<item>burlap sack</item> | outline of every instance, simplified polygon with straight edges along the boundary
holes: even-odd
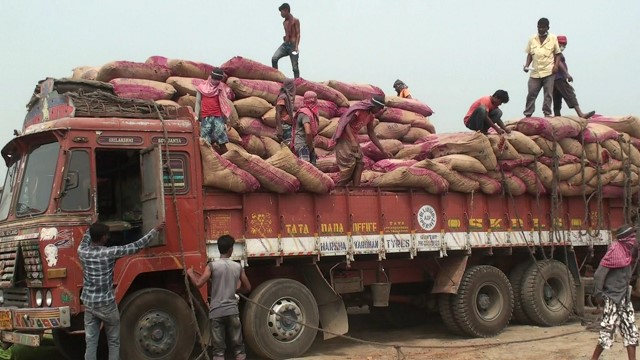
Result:
[[[268,163],[260,157],[245,152],[241,152],[233,150],[229,150],[222,156],[237,166],[241,169],[246,171],[255,177],[260,183],[262,187],[270,191],[278,193],[289,193],[297,191],[300,187],[300,181],[294,176]]]
[[[157,65],[165,67],[168,67],[168,58],[163,56],[159,56],[155,55],[157,56],[151,56],[146,59],[145,63],[148,64]]]
[[[590,166],[583,166],[578,173],[567,180],[567,184],[574,186],[580,186],[584,184],[589,184],[590,182],[597,173],[596,169]]]
[[[565,154],[569,154],[581,158],[584,156],[584,150],[582,144],[577,140],[569,138],[565,138],[559,141],[559,142]]]
[[[425,138],[432,134],[427,130],[415,127],[410,127],[409,130],[400,140],[405,143],[414,143],[419,140]]]
[[[400,139],[408,133],[411,127],[410,125],[406,124],[391,123],[385,122],[381,122],[375,126],[374,131],[376,135],[379,139]]]
[[[562,116],[560,117],[554,117],[549,120],[552,130],[552,136],[548,137],[549,140],[560,140],[566,138],[574,138],[578,137],[581,131],[585,129],[587,124],[587,120],[580,118],[576,116]]]
[[[553,182],[553,173],[551,169],[545,165],[539,162],[534,162],[527,167],[533,171],[537,177],[542,183],[547,190],[551,190]]]
[[[591,179],[587,184],[589,186],[593,187],[597,189],[600,186],[605,186],[609,184],[618,174],[616,171],[609,171],[611,172],[606,172],[598,174],[597,174],[593,177]]]
[[[396,96],[385,96],[385,104],[387,107],[396,108],[420,114],[421,115],[427,117],[431,116],[433,113],[432,109],[427,105],[423,103],[416,99],[403,98]]]
[[[274,155],[280,150],[281,144],[275,140],[269,137],[263,136],[259,138],[262,140],[265,150],[265,158],[268,158]]]
[[[251,154],[257,155],[262,158],[265,158],[267,154],[265,146],[263,142],[260,137],[250,134],[252,135],[244,135],[240,138],[242,138],[242,146],[245,150]]]
[[[282,85],[280,83],[266,80],[253,80],[241,79],[233,77],[227,79],[227,85],[232,89],[236,96],[236,98],[244,98],[252,96],[256,96],[261,98],[274,105]]]
[[[318,83],[301,78],[295,79],[296,91],[296,95],[303,95],[307,91],[314,91],[317,95],[318,99],[326,100],[330,101],[334,103],[340,107],[347,107],[350,105],[348,100],[343,94],[336,90],[324,84]]]
[[[170,76],[165,82],[174,87],[178,96],[191,95],[196,96],[197,90],[197,86],[206,81],[199,78],[191,78],[175,76]]]
[[[610,157],[609,152],[598,143],[585,143],[584,146],[585,155],[588,160],[592,162],[601,164],[609,161]]]
[[[404,145],[402,149],[398,151],[394,157],[397,159],[401,159],[410,160],[410,159],[417,160],[422,160],[427,158],[431,156],[431,149],[434,143],[427,142],[417,144],[409,145]]]
[[[382,153],[372,141],[369,141],[364,143],[360,144],[363,154],[368,157],[376,161],[386,158],[386,155]],[[403,148],[403,144],[399,140],[391,139],[383,139],[385,140],[380,140],[380,142],[385,151],[395,155]]]
[[[319,135],[317,135],[314,139],[314,147],[322,149],[326,151],[331,151],[335,148],[335,144],[330,138]]]
[[[373,186],[371,183],[377,178],[385,174],[383,173],[370,170],[365,170],[362,172],[361,179],[361,186]],[[339,180],[339,175],[340,173],[338,171],[338,182]],[[336,180],[333,181],[336,182]]]
[[[318,132],[318,135],[328,138],[332,138],[337,128],[339,120],[338,118],[334,118],[330,120],[329,121],[329,122],[322,130]]]
[[[372,186],[382,187],[403,188],[421,188],[432,194],[441,194],[446,192],[448,187],[447,181],[443,177],[428,169],[415,167],[406,167],[402,168],[399,168],[376,178],[371,183]]]
[[[116,78],[109,81],[113,86],[114,92],[120,97],[124,98],[150,100],[169,100],[175,95],[176,91],[172,86],[163,82],[148,80],[129,78]]]
[[[520,155],[518,152],[504,136],[493,134],[487,136],[491,144],[492,149],[498,160],[512,160],[519,159]]]
[[[316,167],[323,172],[326,173],[338,172],[339,171],[339,167],[338,167],[335,155],[333,155],[329,156],[319,157],[316,162]]]
[[[539,195],[546,194],[547,190],[541,181],[537,176],[535,172],[525,167],[518,167],[513,170],[513,174],[520,178],[525,184],[527,189],[527,193],[534,195]]]
[[[633,116],[611,117],[595,116],[589,119],[589,123],[595,124],[599,124],[607,126],[612,129],[620,133],[626,133],[635,138],[640,138],[640,118]]]
[[[235,56],[223,64],[221,66],[226,75],[244,79],[265,80],[279,82],[283,82],[285,79],[285,75],[277,69],[275,69],[270,66],[262,64],[262,63],[239,56]]]
[[[462,133],[456,133],[433,135],[429,136],[425,142],[432,143],[431,153],[433,157],[439,157],[452,154],[465,154],[473,157],[479,160],[488,171],[497,169],[497,160],[490,143],[487,137],[477,132],[464,132]]]
[[[482,164],[479,160],[470,156],[462,154],[453,154],[451,155],[447,155],[433,159],[436,162],[442,164],[446,166],[450,169],[460,172],[466,172],[479,173],[483,174],[487,172],[487,170]]]
[[[446,166],[429,159],[425,159],[416,163],[412,167],[424,168],[430,170],[443,177],[449,184],[448,191],[455,191],[465,193],[470,193],[479,190],[480,186],[479,182],[462,175],[458,172],[450,169]]]
[[[523,181],[518,177],[511,172],[488,171],[486,175],[501,182],[505,191],[508,196],[518,196],[522,195],[527,192],[527,187]]]
[[[576,186],[572,185],[565,181],[563,181],[558,183],[558,191],[564,196],[579,196],[588,195],[592,194],[595,190],[595,188],[588,186],[584,186],[580,185]]]
[[[267,162],[272,165],[287,172],[295,177],[300,181],[302,189],[309,192],[318,193],[328,193],[335,185],[332,179],[327,175],[323,173],[309,162],[302,160],[295,156],[287,146],[282,146],[280,151],[268,159]]]
[[[167,65],[171,72],[171,76],[179,76],[184,77],[197,78],[205,80],[209,77],[211,73],[214,68],[214,66],[205,63],[179,59],[167,59]]]
[[[600,143],[609,153],[613,159],[620,160],[624,160],[626,157],[625,153],[622,151],[622,147],[627,146],[632,146],[628,143],[622,143],[616,139],[609,139]]]
[[[563,165],[558,166],[558,179],[561,181],[566,181],[570,179],[582,171],[582,164],[578,163],[573,163],[569,164]]]
[[[624,142],[627,143],[634,145],[635,146],[627,146],[623,145],[622,147],[622,151],[628,156],[631,161],[632,164],[636,166],[640,166],[640,152],[634,143],[635,138],[630,137],[628,134],[622,134]]]
[[[180,104],[175,101],[171,100],[155,100],[156,104],[163,106],[165,106],[177,108],[181,106]]]
[[[265,113],[273,108],[273,106],[263,99],[258,97],[253,96],[251,97],[245,98],[234,101],[233,103],[239,117],[261,118]]]
[[[336,80],[329,80],[326,85],[338,91],[344,95],[350,101],[354,100],[356,101],[369,99],[376,95],[380,95],[384,96],[384,92],[379,88],[373,85],[365,84],[346,83]]]
[[[243,117],[239,119],[237,130],[242,135],[254,135],[264,137],[276,138],[276,133],[275,129],[269,127],[263,124],[261,120],[254,118],[247,117]]]
[[[338,114],[338,106],[334,103],[328,100],[318,99],[317,102],[317,108],[319,116],[326,117],[326,118],[341,117]],[[303,96],[297,95],[295,98],[294,106],[294,110],[298,110],[300,108],[304,105],[304,100]]]
[[[213,187],[229,191],[240,193],[253,192],[261,186],[257,179],[247,172],[239,168],[229,161],[217,154],[204,140],[200,139],[200,148],[202,160],[203,172],[203,185],[209,187]]]
[[[414,165],[418,161],[414,160],[392,159],[385,159],[378,161],[372,166],[372,170],[385,173],[395,170],[398,168],[407,167]]]
[[[177,101],[177,103],[181,106],[185,106],[191,107],[195,112],[195,107],[196,97],[191,95],[184,95],[180,97],[179,97]]]
[[[236,144],[242,145],[242,139],[240,135],[236,129],[232,127],[230,127],[227,131],[229,142]]]
[[[98,73],[100,68],[96,67],[86,66],[80,66],[82,67],[77,67],[73,69],[72,70],[72,76],[71,78],[75,80],[96,80]]]
[[[600,124],[596,123],[588,123],[586,128],[581,133],[585,143],[593,143],[597,142],[600,143],[606,140],[614,139],[618,139],[618,132],[605,125]]]
[[[518,167],[524,167],[528,166],[535,161],[536,158],[532,155],[528,154],[520,154],[520,158],[511,160],[498,160],[498,166],[500,170],[507,171],[511,171]]]
[[[541,136],[531,136],[530,138],[538,145],[543,152],[544,156],[552,157],[556,156],[561,157],[564,153],[560,144],[556,142],[549,140]]]
[[[431,123],[428,118],[424,116],[414,112],[409,111],[396,108],[386,107],[379,115],[378,113],[378,118],[382,121],[387,122],[391,122],[403,124],[408,124],[412,126],[424,129],[428,131],[432,134],[436,132],[434,127]]]
[[[480,185],[480,191],[485,194],[490,195],[497,195],[502,193],[502,186],[501,182],[485,174],[482,174],[470,172],[462,172],[461,174],[466,177],[472,180],[477,181]]]
[[[503,135],[518,152],[522,154],[530,154],[535,156],[539,156],[543,155],[542,149],[529,137],[517,131],[512,131],[511,133]]]
[[[125,61],[114,61],[103,65],[98,72],[96,79],[97,81],[108,82],[117,78],[139,79],[150,80],[160,82],[165,82],[167,78],[171,75],[171,71],[165,67],[150,64]]]
[[[568,164],[578,164],[582,162],[580,158],[570,154],[565,153],[562,157],[558,158],[558,165],[560,166]],[[543,156],[540,157],[536,159],[549,167],[553,167],[554,165],[554,159],[549,157]]]

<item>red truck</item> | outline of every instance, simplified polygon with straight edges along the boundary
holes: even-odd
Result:
[[[186,359],[200,351],[200,341],[207,341],[207,292],[186,286],[184,268],[200,269],[217,256],[216,239],[227,232],[238,239],[233,257],[244,264],[254,289],[241,307],[246,344],[261,357],[277,359],[302,355],[317,337],[316,325],[338,335],[348,332],[347,307],[367,305],[389,319],[422,318],[439,312],[448,329],[468,336],[491,337],[505,328],[512,317],[521,322],[550,326],[560,324],[583,305],[581,279],[604,252],[611,239],[611,229],[623,223],[631,210],[626,199],[566,198],[450,193],[440,196],[410,189],[338,188],[328,194],[231,193],[204,187],[198,124],[190,108],[160,109],[151,104],[114,105],[90,93],[64,93],[64,81],[47,80],[40,85],[40,94],[34,98],[22,132],[3,148],[2,155],[8,168],[0,204],[0,340],[6,345],[17,343],[38,346],[43,334],[50,329],[60,350],[71,359],[81,358],[84,344],[81,266],[76,253],[81,237],[91,223],[100,219],[110,226],[114,243],[120,244],[136,240],[161,220],[167,223],[160,237],[141,253],[118,260],[114,274],[115,292],[121,313],[122,359]],[[196,335],[198,326],[204,339]]]

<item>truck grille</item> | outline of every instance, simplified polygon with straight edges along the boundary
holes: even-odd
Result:
[[[17,249],[18,247],[16,243],[6,243],[4,244],[0,244],[0,287],[4,287],[13,286],[15,278],[16,267],[17,259]]]
[[[23,308],[29,306],[29,292],[28,288],[6,288],[2,290],[4,294],[4,303],[2,303],[2,306],[9,307],[13,306]]]

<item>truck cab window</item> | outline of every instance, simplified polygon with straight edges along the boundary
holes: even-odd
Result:
[[[90,191],[91,187],[90,160],[87,150],[73,150],[71,153],[68,168],[62,182],[61,205],[62,210],[72,211],[85,210],[89,209],[91,204],[91,195]]]
[[[8,169],[5,178],[2,194],[0,201],[0,220],[5,220],[8,216],[17,184],[17,177],[20,161],[15,161]]]
[[[16,211],[16,215],[20,216],[41,213],[47,210],[51,196],[53,181],[59,153],[59,143],[55,142],[38,146],[32,149],[26,160],[26,166],[20,189]]]

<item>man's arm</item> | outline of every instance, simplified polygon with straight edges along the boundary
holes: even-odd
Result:
[[[367,124],[367,129],[368,135],[370,139],[374,144],[387,158],[393,158],[393,155],[385,150],[384,148],[377,137],[374,131],[373,121],[372,121]]]
[[[211,276],[212,273],[210,264],[208,263],[206,266],[203,274],[198,276],[193,269],[194,268],[190,268],[187,270],[187,274],[196,287],[200,288],[202,286],[208,281]]]
[[[524,72],[528,72],[528,68],[532,62],[532,55],[529,53],[528,53],[526,58],[525,63],[523,67]]]
[[[492,121],[488,115],[485,118],[485,122],[499,134],[501,134],[504,132],[497,124]]]
[[[609,271],[609,268],[603,266],[599,266],[595,272],[594,275],[594,293],[593,295],[597,298],[595,299],[600,299],[602,296],[604,288],[604,283],[607,275]]]
[[[82,249],[86,248],[90,246],[91,239],[90,232],[88,229],[84,234],[82,238],[79,246],[78,249]]]
[[[249,293],[251,290],[251,285],[248,278],[245,272],[242,268],[241,272],[238,286],[236,292],[241,293]]]
[[[300,33],[300,22],[297,18],[295,22],[294,22],[292,31],[295,35],[296,33],[295,49],[293,50],[298,51],[299,51]]]
[[[198,119],[201,120],[200,117],[201,98],[201,95],[199,91],[196,91],[196,95],[195,108],[194,110]]]
[[[157,226],[150,231],[144,236],[138,240],[132,243],[126,245],[120,246],[109,247],[106,255],[113,258],[117,258],[125,256],[134,254],[140,250],[148,245],[152,238],[156,237],[159,231],[165,224],[162,224]]]
[[[571,82],[574,80],[568,72],[568,70],[566,66],[563,62],[564,61],[560,61],[558,65],[558,68],[561,74],[562,74],[566,77],[569,82]],[[561,56],[560,60],[562,60],[563,55],[559,55]]]

